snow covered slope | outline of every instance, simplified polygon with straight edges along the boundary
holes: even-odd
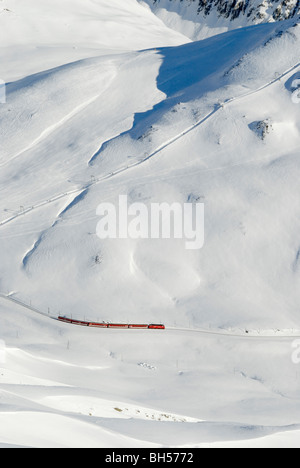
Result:
[[[68,0],[52,5],[44,28],[28,26],[29,19],[41,18],[45,11],[38,1],[30,0],[30,10],[22,11],[22,3],[5,1],[18,12],[17,21],[27,39],[21,46],[5,21],[8,37],[0,51],[6,82],[7,103],[0,106],[0,339],[5,341],[0,374],[0,445],[5,446],[100,446],[107,447],[245,445],[299,445],[299,371],[291,359],[293,339],[299,335],[299,183],[300,107],[295,102],[295,82],[300,76],[299,50],[300,28],[295,20],[243,28],[194,43],[166,27],[148,9],[136,2],[77,1],[71,10]],[[98,205],[102,202],[118,203],[119,194],[128,196],[129,202],[196,202],[205,202],[205,245],[201,251],[187,251],[184,240],[100,240],[96,234]],[[166,323],[166,332],[101,330],[73,327],[50,319],[60,314],[93,320]],[[53,36],[51,15],[61,17],[60,30]],[[81,39],[72,33],[75,22],[83,26]],[[91,29],[95,17],[104,26]],[[83,11],[89,11],[86,28]]]
[[[300,12],[299,0],[228,0],[139,0],[142,4],[146,3],[158,17],[162,19],[167,25],[175,30],[179,31],[194,40],[200,39],[229,30],[250,25],[268,22],[280,21],[293,18],[299,16]]]
[[[84,307],[84,313],[119,320],[130,314],[131,319],[172,321],[181,318],[183,324],[192,319],[198,325],[232,326],[291,327],[297,325],[298,289],[293,286],[298,280],[297,254],[298,250],[297,223],[291,198],[286,211],[286,199],[273,196],[273,178],[268,175],[294,155],[299,143],[298,117],[299,107],[292,102],[290,84],[297,72],[299,28],[291,23],[286,25],[264,25],[173,48],[101,56],[76,62],[15,81],[7,86],[7,104],[1,107],[1,215],[3,239],[0,270],[2,292],[15,291],[35,298],[41,305],[81,316]],[[103,200],[117,203],[119,194],[129,195],[129,202],[143,200],[148,206],[152,201],[187,202],[190,198],[207,200],[207,232],[205,248],[197,253],[186,251],[183,241],[169,241],[163,250],[159,241],[116,240],[101,242],[96,235],[97,207]],[[270,119],[270,132],[263,141],[255,131],[255,125]],[[275,205],[284,218],[275,231],[272,220]],[[270,215],[270,223],[261,231],[256,228]],[[282,238],[287,248],[278,255],[277,246]],[[236,187],[230,183],[231,177],[246,181]],[[290,191],[292,178],[288,183],[286,197]],[[253,164],[254,176],[248,179]],[[229,182],[223,175],[229,170]],[[221,200],[215,188],[220,186]],[[257,262],[263,253],[264,262]],[[24,227],[20,234],[19,223]]]
[[[0,41],[1,79],[8,81],[23,77],[80,59],[109,53],[116,50],[120,51],[135,50],[168,45],[177,45],[186,42],[186,37],[169,29],[157,18],[135,0],[127,0],[121,3],[117,0],[108,1],[104,0],[43,0],[42,4],[36,0],[2,0],[0,6]]]

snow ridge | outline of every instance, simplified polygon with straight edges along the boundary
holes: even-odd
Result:
[[[232,21],[242,16],[246,17],[251,21],[255,23],[264,22],[272,18],[275,21],[290,19],[300,14],[300,0],[262,0],[232,0],[168,0],[168,2],[178,3],[179,1],[184,4],[186,8],[194,7],[196,15],[209,16],[214,10],[218,12],[219,16],[226,18]],[[151,0],[155,6],[155,4],[166,4],[165,0]]]
[[[201,39],[205,37],[236,28],[269,22],[281,21],[297,17],[300,13],[300,0],[207,0],[140,0],[147,3],[153,11],[160,18],[170,27],[185,34],[190,38],[194,40]]]

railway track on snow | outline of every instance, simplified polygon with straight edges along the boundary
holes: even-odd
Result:
[[[275,330],[271,333],[263,330],[253,332],[245,330],[246,331],[218,330],[214,330],[195,328],[173,327],[169,327],[162,324],[135,324],[95,322],[75,320],[60,316],[54,316],[49,313],[44,312],[33,306],[13,297],[12,295],[0,293],[0,299],[6,300],[11,302],[34,313],[52,320],[58,321],[63,324],[80,326],[89,328],[89,327],[102,329],[119,330],[126,330],[130,329],[141,330],[145,329],[160,330],[165,330],[169,332],[173,332],[196,333],[203,336],[208,336],[234,338],[250,340],[263,340],[286,339],[295,339],[300,338],[300,330],[292,330],[288,333],[279,330]]]
[[[229,105],[256,94],[279,82],[300,67],[300,62],[299,62],[269,82],[254,90],[249,91],[241,95],[235,97],[229,98],[222,103],[215,104],[214,109],[201,118],[194,124],[178,134],[163,143],[151,153],[146,155],[145,157],[129,165],[127,165],[107,174],[97,178],[95,178],[79,188],[75,188],[66,192],[54,195],[46,200],[41,201],[32,206],[28,207],[8,218],[0,222],[0,228],[12,222],[20,217],[32,212],[35,210],[72,195],[77,195],[90,188],[106,180],[114,177],[127,171],[135,168],[143,164],[154,157],[161,152],[190,133],[203,124],[224,108]]]

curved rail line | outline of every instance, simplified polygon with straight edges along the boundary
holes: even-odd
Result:
[[[157,149],[143,158],[129,165],[119,168],[112,172],[90,181],[83,186],[54,196],[29,207],[0,222],[0,227],[2,227],[18,218],[27,214],[37,209],[64,198],[71,195],[78,194],[87,189],[104,181],[141,165],[155,156],[200,126],[215,115],[218,112],[226,107],[226,106],[255,94],[266,89],[281,80],[300,67],[300,61],[286,71],[279,75],[271,81],[254,90],[249,91],[241,95],[235,97],[229,98],[222,103],[215,104],[214,109],[204,116],[200,118],[197,122],[175,136],[161,144]]]
[[[107,323],[91,322],[75,320],[60,316],[54,316],[48,313],[43,312],[38,309],[19,300],[9,295],[0,293],[0,298],[14,303],[24,308],[49,319],[70,324],[81,325],[85,327],[95,327],[101,329],[117,329],[121,330],[132,329],[151,329],[164,330],[176,332],[182,332],[197,333],[201,335],[208,336],[234,338],[252,340],[263,340],[286,339],[295,339],[300,338],[300,330],[293,330],[293,333],[287,334],[283,334],[274,332],[274,334],[266,334],[266,331],[261,330],[259,334],[251,334],[251,332],[237,332],[235,333],[229,330],[212,330],[196,328],[172,327],[168,327],[162,324],[133,324],[111,323]]]
[[[214,109],[194,124],[169,140],[165,142],[154,151],[141,160],[135,162],[125,167],[116,170],[99,178],[96,178],[88,183],[83,187],[74,189],[54,196],[37,204],[25,209],[11,217],[0,222],[1,227],[34,210],[54,202],[71,195],[79,193],[94,185],[96,185],[107,179],[111,178],[117,175],[142,164],[156,155],[188,134],[201,125],[226,106],[233,103],[255,94],[273,85],[300,67],[300,61],[297,64],[278,76],[273,80],[256,89],[239,96],[230,98],[221,103],[216,104]],[[185,331],[194,332],[207,335],[246,338],[266,339],[283,338],[296,338],[300,337],[300,330],[294,331],[298,334],[282,335],[252,335],[248,333],[233,333],[229,331],[217,331],[209,330],[171,327],[167,330]],[[41,311],[9,295],[0,293],[0,298],[11,301],[20,306],[40,315],[59,321],[59,317],[55,317]],[[118,328],[125,328],[130,325],[123,325]],[[122,324],[114,324],[118,326]]]
[[[153,324],[122,323],[100,322],[85,321],[75,320],[74,319],[61,316],[59,316],[57,320],[68,324],[72,324],[80,326],[107,329],[107,328],[112,329],[144,329],[161,330],[165,330],[165,325],[161,324]]]

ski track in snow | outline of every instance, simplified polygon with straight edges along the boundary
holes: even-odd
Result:
[[[42,207],[71,195],[86,191],[91,187],[116,176],[129,170],[139,166],[151,159],[161,152],[181,139],[212,118],[212,117],[226,106],[258,93],[277,83],[300,67],[300,61],[298,63],[271,81],[256,89],[239,96],[230,98],[221,103],[216,104],[213,110],[203,117],[197,122],[174,137],[160,145],[157,149],[150,154],[134,163],[118,169],[99,178],[97,178],[87,183],[84,187],[76,188],[72,190],[64,192],[42,201],[23,210],[7,219],[0,222],[0,228],[22,216]],[[98,96],[83,105],[82,105],[77,108],[76,113],[77,113],[98,98]],[[62,124],[74,115],[75,111],[73,111],[70,115],[66,117],[57,125],[53,126],[53,129]],[[20,153],[20,154],[29,149],[40,141],[41,135],[38,140]],[[49,129],[43,132],[49,134]]]
[[[92,98],[78,106],[74,109],[67,115],[60,120],[43,131],[38,138],[37,138],[29,145],[13,156],[7,161],[4,163],[0,164],[0,168],[9,165],[13,161],[22,155],[26,152],[32,149],[50,135],[56,130],[61,127],[72,118],[98,99],[101,95],[100,93]]]

